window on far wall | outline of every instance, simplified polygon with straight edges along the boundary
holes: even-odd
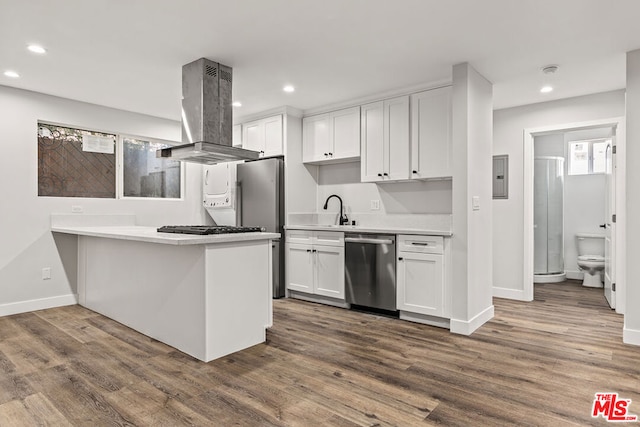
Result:
[[[39,123],[38,128],[38,196],[71,197],[116,198],[116,171],[115,149],[116,135],[85,130]]]
[[[598,139],[594,140],[575,141],[569,142],[569,151],[568,174],[573,175],[600,174],[607,172],[607,150],[610,149],[611,139]]]
[[[180,162],[172,160],[156,158],[156,150],[175,144],[167,141],[141,137],[119,136],[114,133],[106,133],[48,124],[39,122],[38,127],[38,195],[56,197],[127,198],[134,197],[147,198],[180,199],[182,192],[182,168]],[[121,170],[120,174],[116,175],[116,170]],[[116,188],[120,188],[117,195]]]
[[[179,161],[172,160],[156,157],[156,151],[172,144],[163,141],[128,137],[122,137],[123,167],[123,197],[181,198],[181,165]]]

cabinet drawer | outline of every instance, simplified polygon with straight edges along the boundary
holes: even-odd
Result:
[[[287,243],[310,244],[312,244],[314,239],[314,232],[307,230],[286,230],[285,234]]]
[[[443,236],[409,235],[398,235],[398,243],[397,250],[400,252],[411,252],[426,253],[443,254]]]
[[[314,244],[324,246],[344,246],[344,233],[342,232],[320,231],[316,231],[315,234]]]
[[[344,232],[322,231],[300,230],[286,230],[285,234],[287,243],[306,244],[312,244],[322,246],[337,246],[344,247]]]

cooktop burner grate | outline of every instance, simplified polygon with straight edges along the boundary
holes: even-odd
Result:
[[[185,225],[171,225],[169,226],[162,226],[157,229],[158,232],[184,234],[192,234],[201,235],[220,234],[239,233],[254,232],[260,232],[265,231],[259,227],[237,226],[222,226],[194,225],[189,226]]]

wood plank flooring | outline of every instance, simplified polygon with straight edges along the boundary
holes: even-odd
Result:
[[[268,343],[205,364],[78,305],[0,318],[0,426],[183,426],[428,426],[432,425],[489,426],[530,425],[534,426],[607,425],[603,419],[590,417],[595,392],[610,391],[632,400],[629,412],[640,415],[640,348],[622,344],[622,317],[609,309],[599,289],[588,289],[571,282],[536,285],[534,303],[495,299],[495,317],[469,337],[454,335],[443,329],[294,300],[274,301],[274,327],[268,331]]]

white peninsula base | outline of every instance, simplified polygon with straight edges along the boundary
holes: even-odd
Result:
[[[79,304],[104,315],[205,362],[218,358],[263,342],[266,338],[266,328],[272,325],[272,304],[271,239],[280,235],[271,233],[244,233],[234,236],[163,236],[153,230],[138,231],[143,227],[131,227],[119,234],[116,227],[77,228],[59,227],[51,231],[78,234],[78,294]],[[145,233],[153,238],[144,237]]]

